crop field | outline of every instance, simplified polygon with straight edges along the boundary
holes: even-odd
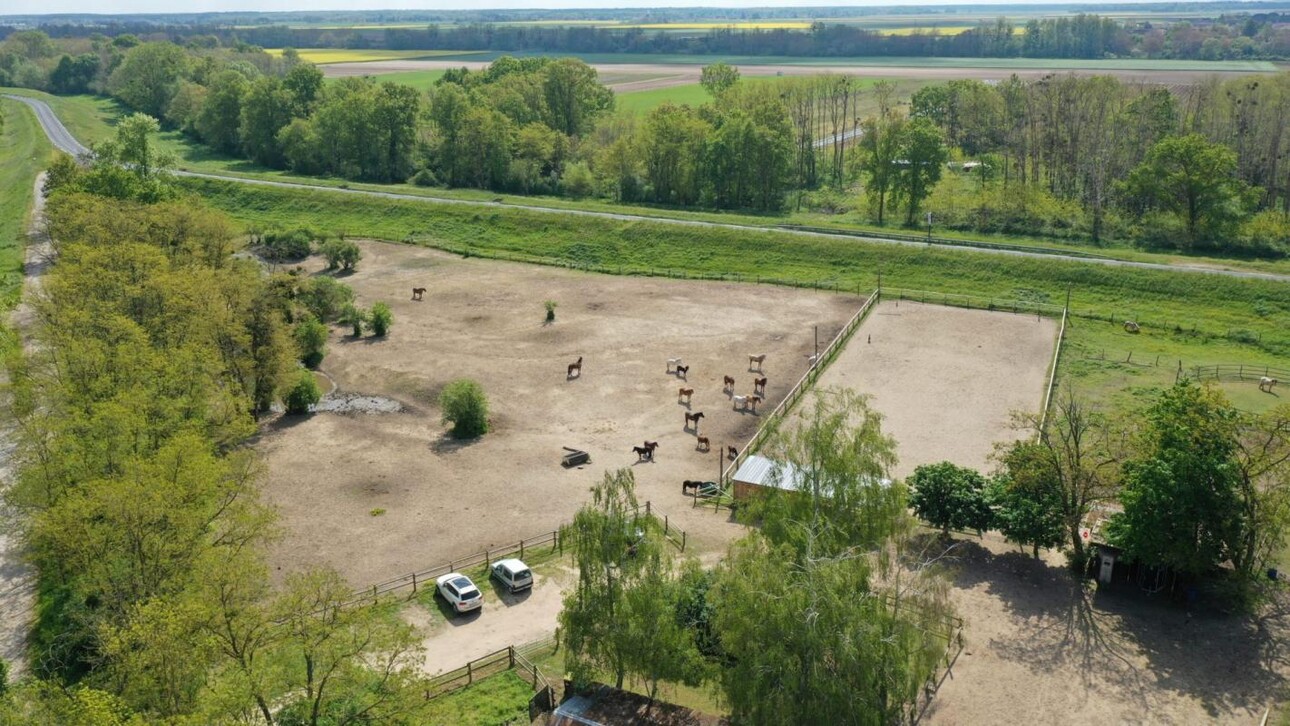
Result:
[[[257,444],[270,470],[264,495],[278,508],[287,535],[271,558],[287,572],[319,560],[337,567],[357,588],[555,528],[572,517],[589,487],[608,469],[633,467],[639,496],[665,511],[698,548],[720,548],[738,529],[725,518],[692,508],[679,489],[682,479],[716,479],[722,466],[721,445],[743,445],[761,424],[759,412],[735,410],[722,388],[723,375],[736,376],[738,394],[752,391],[747,355],[766,352],[767,396],[762,408],[774,407],[807,368],[815,326],[830,338],[859,307],[860,296],[762,285],[619,277],[459,257],[415,246],[372,242],[364,244],[360,269],[344,278],[364,307],[383,299],[394,309],[395,326],[387,339],[351,339],[346,329],[334,329],[322,368],[343,393],[388,397],[403,403],[403,413],[320,414],[270,427]],[[476,441],[458,442],[444,432],[436,399],[445,384],[464,375],[477,380],[489,396],[492,431]],[[558,464],[566,446],[591,452],[592,465],[566,470]],[[640,462],[631,449],[647,439],[660,442],[655,462]],[[690,370],[684,378],[666,372],[666,360],[681,357]],[[545,299],[559,303],[555,324],[543,324]],[[685,412],[705,413],[696,432],[683,426]],[[583,357],[582,376],[566,377],[567,364]],[[410,288],[428,287],[424,301],[410,301]],[[677,398],[681,386],[695,389],[688,405]],[[710,437],[711,450],[697,449],[697,433]],[[324,264],[315,258],[305,267],[316,275]]]
[[[368,76],[378,82],[391,82],[411,86],[423,92],[429,91],[444,74],[446,70],[429,70],[425,71],[419,71],[384,73],[375,74]],[[342,76],[329,76],[327,80],[333,80]]]
[[[417,60],[430,59],[448,56],[470,56],[472,51],[397,50],[360,49],[297,49],[302,60],[319,65],[342,63],[369,62],[399,60]],[[281,55],[283,49],[269,49],[265,51],[272,55]]]

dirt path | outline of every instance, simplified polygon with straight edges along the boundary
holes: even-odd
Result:
[[[25,562],[21,543],[14,534],[16,528],[14,512],[0,509],[0,657],[9,664],[10,678],[14,680],[26,671],[26,639],[32,623],[35,598],[35,575]],[[10,324],[19,331],[26,349],[32,346],[30,331],[35,315],[29,301],[41,288],[41,277],[51,261],[52,246],[43,224],[44,197],[41,191],[46,174],[42,173],[37,177],[26,251],[24,287],[22,301],[10,315]],[[15,473],[16,438],[12,417],[5,415],[0,423],[0,490],[7,489]]]

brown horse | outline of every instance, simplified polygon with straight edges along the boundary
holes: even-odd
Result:
[[[731,390],[735,385],[735,381],[734,377],[729,376],[725,374],[723,382],[723,391],[727,390]]]
[[[727,446],[727,455],[729,459],[733,459],[737,458],[738,454],[738,449],[734,446]]]
[[[685,429],[690,429],[692,424],[697,434],[699,422],[704,416],[704,412],[692,413],[687,412],[685,414]]]
[[[685,399],[685,403],[689,405],[694,390],[693,388],[689,388],[681,387],[678,392],[678,399]]]
[[[583,359],[580,355],[576,362],[568,365],[566,379],[574,378],[575,371],[577,373],[577,377],[581,378],[581,374]]]
[[[756,394],[748,395],[745,407],[745,409],[750,408],[755,413],[758,404],[763,400],[761,395]]]
[[[705,436],[697,436],[696,449],[704,451],[710,451],[710,442],[709,437]]]
[[[754,394],[763,394],[768,381],[767,377],[763,376],[764,377],[754,378]]]
[[[652,460],[652,450],[647,447],[632,446],[632,451],[638,455],[638,461]]]
[[[412,300],[423,300],[423,296],[427,289],[428,288],[422,287],[418,287],[416,288],[412,288]]]
[[[656,441],[652,442],[647,440],[644,443],[644,447],[649,451],[649,455],[652,460],[654,455],[655,450],[659,447],[659,443]]]
[[[684,380],[688,380],[688,372],[689,366],[681,366],[679,365],[675,367],[676,375],[680,378]]]

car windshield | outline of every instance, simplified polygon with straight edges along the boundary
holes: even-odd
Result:
[[[469,589],[473,589],[473,583],[468,578],[460,577],[451,581],[451,584],[463,592]]]

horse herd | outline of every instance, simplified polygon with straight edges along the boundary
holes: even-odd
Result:
[[[755,412],[758,404],[764,400],[768,378],[762,374],[753,379],[752,393],[746,394],[735,394],[736,379],[729,375],[724,375],[722,391],[730,396],[734,409]],[[699,434],[699,425],[706,413],[685,411],[683,430],[693,432],[696,437],[696,450],[711,451],[710,438]],[[684,365],[681,358],[669,358],[666,362],[666,372],[688,382],[688,373],[690,366]],[[653,461],[658,442],[645,441],[642,446],[632,446],[632,452],[636,454],[639,461]],[[748,354],[748,370],[760,374],[767,354]],[[574,362],[567,365],[566,380],[582,377],[583,355]],[[689,408],[695,388],[682,386],[678,391],[678,402]],[[729,458],[736,458],[738,451],[735,446],[726,446],[726,453]]]

